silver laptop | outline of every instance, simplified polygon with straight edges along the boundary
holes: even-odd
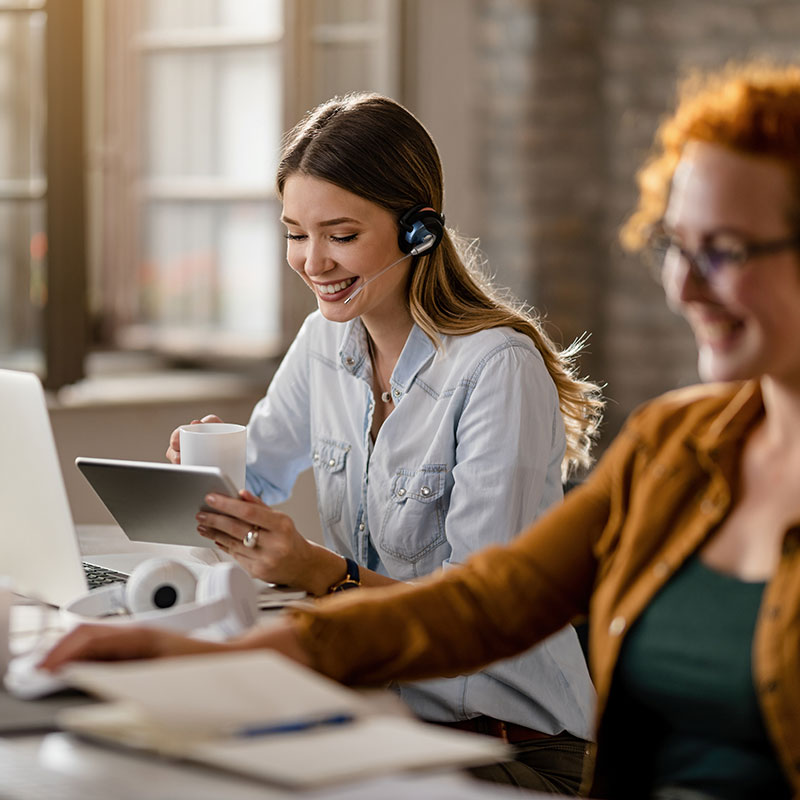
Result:
[[[89,590],[61,472],[43,389],[38,378],[30,373],[0,370],[0,574],[10,576],[15,592],[58,606],[62,606]],[[114,569],[126,574],[151,554],[113,555]],[[93,556],[84,560],[105,567],[102,557]]]

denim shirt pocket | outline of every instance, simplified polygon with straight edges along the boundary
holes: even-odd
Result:
[[[416,470],[399,469],[391,482],[390,495],[380,527],[378,543],[380,549],[401,561],[417,562],[426,554],[446,541],[445,529],[447,473],[449,468],[443,464],[427,464]]]
[[[338,522],[341,517],[346,488],[346,469],[347,455],[350,450],[350,445],[338,441],[322,438],[317,441],[311,455],[317,492],[317,500],[319,513],[323,522],[330,524]]]

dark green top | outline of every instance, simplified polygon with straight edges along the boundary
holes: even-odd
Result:
[[[726,800],[750,800],[754,798],[786,799],[792,796],[769,741],[755,695],[751,665],[752,638],[765,583],[749,583],[706,567],[696,555],[687,562],[655,597],[627,635],[615,674],[614,693],[618,730],[641,735],[640,750],[646,765],[639,761],[637,768],[647,770],[652,788],[671,785],[689,787]]]

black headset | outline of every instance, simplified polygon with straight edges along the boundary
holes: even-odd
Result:
[[[399,248],[403,253],[414,256],[430,253],[438,246],[444,236],[444,217],[428,206],[420,204],[403,213],[398,222],[399,228],[398,240]]]

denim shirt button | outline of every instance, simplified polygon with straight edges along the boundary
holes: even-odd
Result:
[[[320,458],[318,451],[313,454],[313,458],[314,462],[319,462]]]
[[[397,398],[401,397],[402,392],[398,389],[394,389],[393,393],[396,398]]]
[[[422,496],[427,497],[431,494],[431,490],[428,486],[424,486],[420,489],[420,494],[421,492]]]
[[[345,362],[347,366],[353,366],[355,362],[354,358],[350,356],[346,357]]]
[[[363,532],[365,529],[365,525],[364,523],[360,523],[358,527],[360,532],[361,531]]]
[[[405,496],[406,492],[407,491],[403,488],[401,488],[397,490],[397,494],[400,498],[401,497]]]
[[[328,466],[332,468],[333,467],[334,467],[336,463],[335,459],[330,459],[328,462]]]

